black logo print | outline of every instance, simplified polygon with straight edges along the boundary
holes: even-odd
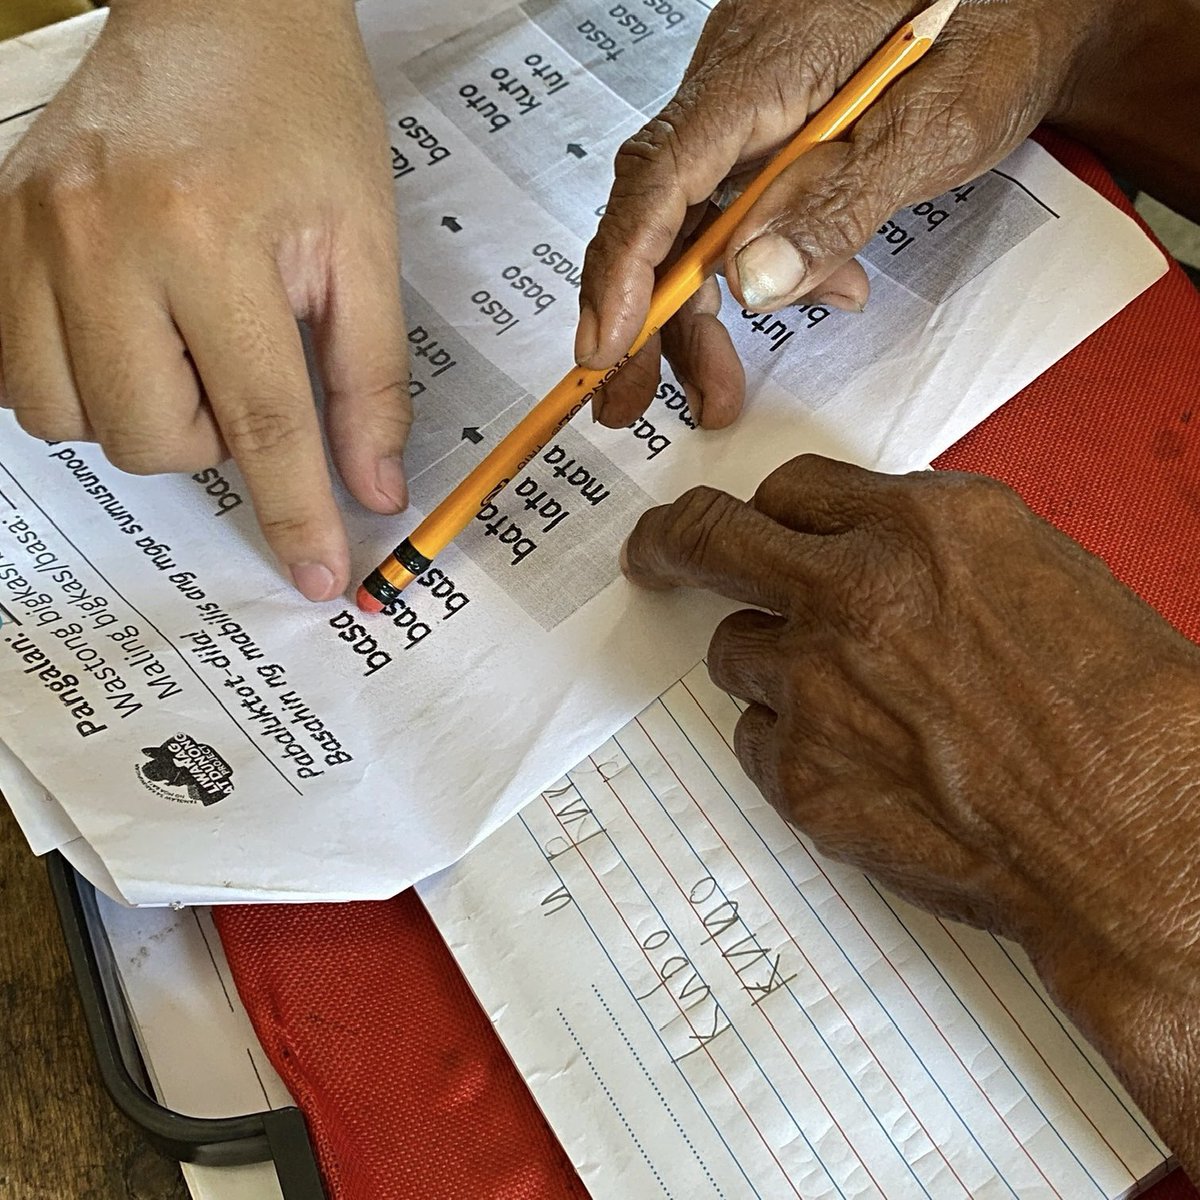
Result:
[[[232,768],[211,746],[198,742],[187,734],[177,733],[158,747],[142,748],[149,761],[138,766],[137,773],[142,782],[153,791],[169,798],[185,802],[183,797],[166,789],[185,790],[190,800],[207,806],[218,802],[233,793]]]

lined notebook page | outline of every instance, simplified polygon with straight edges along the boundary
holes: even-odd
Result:
[[[596,1197],[833,1198],[1109,1198],[1131,1195],[1164,1172],[1168,1155],[1146,1121],[1075,1028],[1049,1002],[1022,952],[1002,940],[923,914],[878,888],[859,872],[828,862],[768,807],[741,771],[730,747],[739,710],[699,666],[452,870],[423,885],[422,896],[583,1179]]]

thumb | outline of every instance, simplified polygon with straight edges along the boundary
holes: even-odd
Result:
[[[961,99],[941,96],[936,74],[917,68],[890,88],[881,103],[862,117],[847,140],[822,144],[803,155],[772,183],[732,236],[726,253],[725,274],[736,296],[747,310],[774,311],[821,290],[844,291],[848,264],[898,208],[933,197],[976,176],[990,165],[972,122],[964,117]],[[997,148],[991,161],[999,160],[1005,150]]]
[[[402,455],[413,419],[408,383],[408,356],[394,225],[389,213],[386,230],[347,234],[336,260],[326,305],[313,323],[319,367],[325,392],[326,418],[331,453],[341,477],[352,494],[369,509],[392,514],[407,506],[408,495]]]

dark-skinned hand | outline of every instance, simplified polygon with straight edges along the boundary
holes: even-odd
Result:
[[[749,504],[705,487],[642,516],[625,549],[625,569],[632,581],[651,588],[702,587],[755,606],[726,618],[713,637],[708,660],[713,681],[749,704],[737,727],[735,747],[744,769],[772,804],[829,855],[864,869],[902,896],[932,911],[1009,936],[1024,945],[1047,986],[1111,1062],[1186,1166],[1200,1166],[1200,652],[1115,579],[1101,562],[1033,514],[1008,487],[982,477],[941,472],[889,477],[812,455],[775,470]]]
[[[932,198],[981,174],[1015,148],[1042,119],[1070,121],[1074,103],[1103,88],[1099,66],[1118,53],[1129,54],[1166,0],[1134,6],[1111,0],[1010,0],[998,4],[964,0],[932,49],[861,117],[846,139],[812,149],[774,181],[733,234],[722,268],[734,297],[748,311],[771,312],[805,299],[857,312],[868,302],[868,278],[854,257],[895,210]],[[795,133],[903,22],[927,5],[906,0],[722,0],[709,17],[684,78],[671,103],[620,149],[609,201],[585,260],[575,354],[581,366],[606,369],[623,357],[645,319],[656,273],[704,217],[715,191],[734,187]],[[735,349],[719,318],[720,293],[712,279],[610,384],[592,407],[599,422],[614,428],[629,424],[649,405],[659,378],[660,353],[667,357],[702,427],[728,426],[743,406],[744,378]]]

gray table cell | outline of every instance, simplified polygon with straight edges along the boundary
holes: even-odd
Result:
[[[554,628],[618,576],[618,548],[640,515],[654,501],[583,436],[569,425],[488,504],[455,543],[546,631]],[[421,481],[424,489],[442,496],[451,490],[491,446],[487,445],[464,447],[427,470]]]
[[[584,154],[565,159],[530,183],[529,194],[549,213],[586,243],[595,231],[612,186],[614,157],[622,142],[640,127],[641,122],[639,118],[603,137],[580,147]]]
[[[411,287],[405,289],[405,310],[408,333],[410,382],[415,418],[405,453],[405,463],[415,498],[419,490],[422,502],[429,498],[421,478],[434,462],[453,452],[463,443],[463,429],[477,429],[487,425],[519,401],[522,412],[532,400],[528,393],[475,350]],[[515,408],[512,423],[518,419]]]
[[[673,92],[682,78],[708,14],[706,7],[692,0],[527,0],[523,10],[552,38],[634,108],[647,115],[657,110],[664,95]]]
[[[939,304],[1056,215],[1022,186],[994,170],[976,180],[925,203],[905,208],[888,221],[862,252],[862,257],[919,297],[933,304]]]
[[[585,146],[630,120],[631,109],[560,46],[516,10],[493,19],[412,59],[404,69],[416,86],[513,180],[525,184],[570,157],[570,146]]]
[[[819,411],[866,367],[886,356],[894,347],[919,334],[927,322],[931,306],[909,294],[901,284],[879,274],[872,281],[872,300],[864,314],[847,313],[817,305],[800,305],[772,314],[754,314],[743,311],[725,291],[721,316],[746,367],[748,384],[752,389],[759,380],[768,379],[794,395],[807,411]]]

